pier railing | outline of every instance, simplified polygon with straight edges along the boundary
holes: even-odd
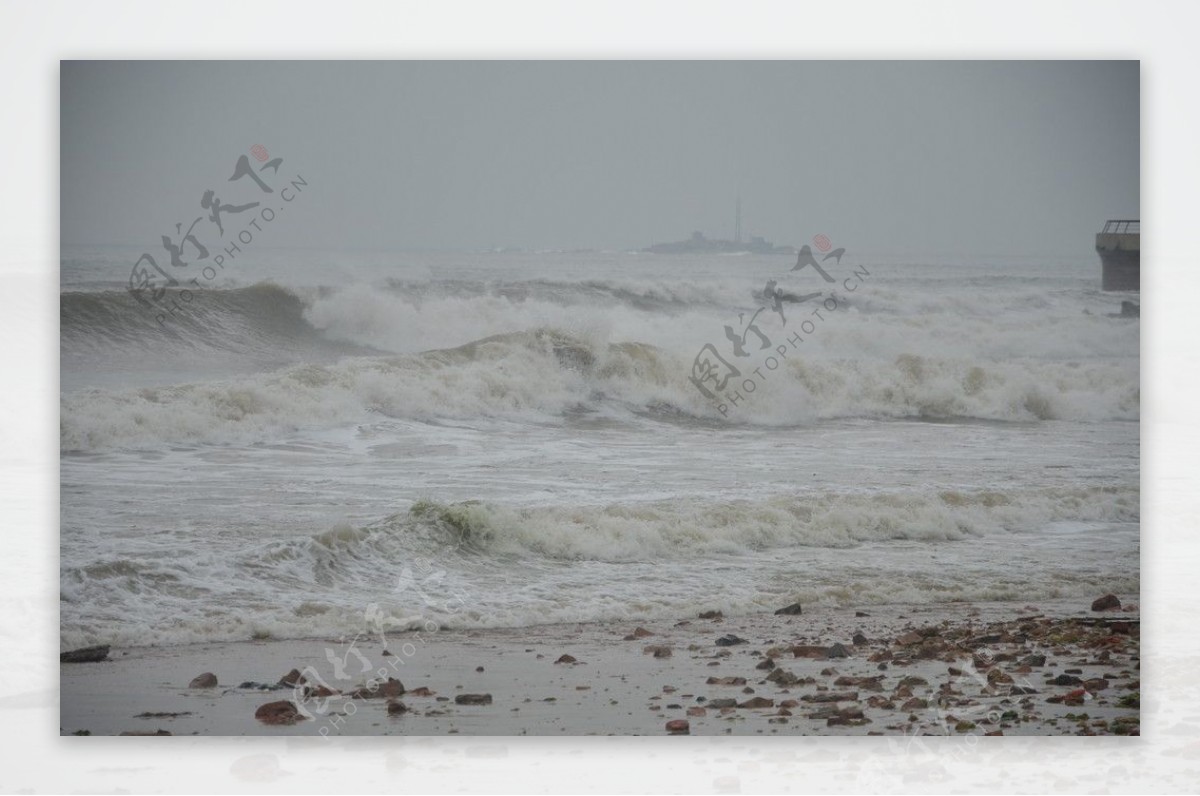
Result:
[[[1106,222],[1101,234],[1140,234],[1140,220],[1110,220]]]

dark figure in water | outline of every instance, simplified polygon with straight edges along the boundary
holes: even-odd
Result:
[[[777,288],[777,282],[774,280],[769,280],[764,289],[764,297],[769,301],[773,302],[773,310],[779,314],[782,324],[786,326],[786,318],[783,312],[783,292]]]
[[[790,303],[800,303],[821,296],[820,292],[813,293],[800,296],[785,292],[778,288],[776,280],[769,280],[761,294],[762,299],[772,304],[772,309],[781,316],[782,325],[786,325],[786,318],[783,311],[783,303],[786,301]]]

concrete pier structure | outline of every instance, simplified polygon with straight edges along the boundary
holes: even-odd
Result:
[[[1102,267],[1102,289],[1108,291],[1133,291],[1140,290],[1140,220],[1108,220],[1102,232],[1096,235],[1095,247],[1101,259]]]

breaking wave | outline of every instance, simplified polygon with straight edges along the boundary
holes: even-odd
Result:
[[[350,354],[379,353],[366,346],[331,339],[304,320],[305,302],[296,294],[275,284],[263,283],[230,290],[169,291],[166,303],[175,302],[179,309],[167,317],[163,311],[140,303],[127,291],[67,292],[60,295],[60,356],[64,379],[92,375],[138,382],[130,373],[242,372],[274,368],[290,362],[327,361]]]
[[[578,337],[553,328],[493,336],[454,348],[392,357],[346,357],[329,364],[308,364],[233,379],[128,390],[86,389],[62,396],[60,442],[62,451],[156,448],[166,444],[248,443],[274,438],[308,427],[328,428],[380,419],[501,418],[556,421],[583,413],[678,422],[729,422],[763,425],[788,425],[854,417],[943,419],[966,418],[1007,421],[1138,419],[1140,395],[1136,363],[1020,360],[986,363],[904,354],[889,360],[809,358],[797,352],[738,405],[724,409],[703,396],[689,380],[691,362],[685,357],[643,342],[616,342]]]
[[[1046,528],[1060,521],[1087,526],[1091,535],[1136,533],[1140,494],[1135,487],[1060,487],[1043,489],[907,491],[879,494],[820,494],[716,503],[681,499],[629,505],[516,507],[475,502],[418,501],[404,511],[365,526],[342,525],[302,538],[223,545],[201,559],[183,561],[166,550],[137,558],[105,559],[63,569],[64,644],[111,643],[139,644],[242,639],[258,636],[305,638],[364,630],[364,615],[385,616],[391,629],[418,627],[431,616],[443,627],[516,627],[559,622],[671,616],[716,604],[734,611],[760,610],[787,594],[834,606],[889,602],[932,603],[978,599],[1043,599],[1114,586],[1112,573],[1064,571],[1042,561],[1036,549]],[[997,550],[1032,545],[1030,564],[1017,573],[970,564],[970,554],[986,562]],[[929,553],[968,538],[972,543],[954,554],[968,558],[949,571]],[[667,582],[655,576],[665,568],[676,574]],[[1135,565],[1127,587],[1137,591]]]

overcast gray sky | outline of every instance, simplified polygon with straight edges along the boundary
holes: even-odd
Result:
[[[69,244],[110,243],[156,246],[160,236],[201,214],[200,195],[213,188],[223,202],[254,201],[253,185],[227,182],[237,158],[258,143],[283,160],[279,177],[301,175],[311,186],[278,220],[263,245],[366,249],[484,248],[493,246],[631,248],[685,237],[697,228],[714,237],[732,237],[734,197],[742,196],[744,229],[782,244],[801,244],[820,231],[859,252],[1086,255],[1106,217],[1139,217],[1139,64],[1127,62],[64,62],[62,66],[62,240]]]

